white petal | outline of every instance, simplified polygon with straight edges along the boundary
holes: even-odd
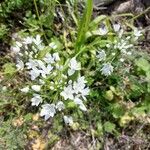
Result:
[[[17,69],[17,70],[21,70],[24,69],[24,62],[21,60],[19,60],[16,65]]]
[[[68,75],[70,76],[74,74],[75,72],[76,71],[72,69],[68,69]]]
[[[55,60],[56,61],[60,61],[60,58],[58,53],[54,53],[53,56],[53,57]]]
[[[84,111],[87,111],[87,109],[83,103],[79,105],[79,108]]]
[[[121,27],[120,24],[113,24],[114,31],[117,32],[119,31]]]
[[[27,87],[20,89],[21,92],[28,93],[29,89],[28,85]]]
[[[30,87],[35,91],[38,92],[41,90],[41,86],[39,85],[34,85]]]
[[[73,124],[73,120],[71,116],[66,116],[62,117],[64,118],[65,125],[66,124],[72,125]]]

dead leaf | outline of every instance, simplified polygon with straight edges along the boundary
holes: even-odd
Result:
[[[46,145],[45,141],[40,138],[36,139],[32,145],[32,149],[35,150],[44,150],[46,146]]]
[[[34,115],[33,114],[32,118],[35,122],[36,121],[39,119],[39,114],[38,113]]]
[[[13,120],[12,123],[13,126],[17,127],[21,126],[24,122],[23,117],[19,117],[19,118]]]

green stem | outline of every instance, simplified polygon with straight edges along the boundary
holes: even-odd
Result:
[[[34,4],[36,12],[38,19],[40,18],[37,5],[36,0],[32,0],[34,1]]]
[[[60,72],[63,72],[68,66],[70,59],[68,59],[65,63],[63,70]],[[78,57],[78,55],[80,55],[85,49],[86,48],[82,48],[74,57]]]
[[[33,0],[36,12],[39,22],[40,20],[40,17],[37,5],[36,0]],[[45,39],[47,43],[49,43],[44,31],[43,27],[40,21],[40,26],[40,27],[43,33]]]

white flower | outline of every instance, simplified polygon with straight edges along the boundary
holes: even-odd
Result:
[[[106,47],[109,48],[112,46],[110,44],[106,44]]]
[[[86,96],[88,95],[90,90],[89,90],[88,86],[87,88],[85,84],[86,82],[84,76],[80,77],[78,77],[77,81],[74,82],[72,86],[72,82],[71,80],[67,83],[70,84],[66,87],[64,87],[64,90],[59,94],[64,97],[65,100],[69,99],[74,100],[74,96],[77,95],[81,96],[82,98],[86,100],[85,96]]]
[[[82,99],[86,100],[86,96],[88,95],[90,91],[88,87],[86,87],[86,86],[85,82],[86,84],[85,77],[84,76],[78,77],[77,81],[73,82],[72,81],[71,79],[68,83],[68,86],[63,88],[65,89],[59,94],[64,97],[65,100],[69,99],[74,101],[78,106],[79,104],[79,108],[84,111],[86,111],[87,110],[85,106],[82,101]]]
[[[53,76],[56,76],[57,74],[56,70],[55,72],[52,73]]]
[[[62,117],[64,118],[65,125],[66,124],[72,125],[73,124],[73,120],[71,116],[66,116]]]
[[[54,86],[50,86],[50,89],[53,90],[55,89]]]
[[[74,56],[70,61],[69,65],[70,69],[68,70],[68,74],[69,76],[73,75],[76,70],[80,70],[81,68],[80,62],[79,64]]]
[[[82,77],[78,77],[77,82],[79,82],[83,84],[87,83],[87,81],[86,81],[84,76],[80,76]]]
[[[86,100],[86,97],[85,96],[89,95],[90,90],[87,86],[87,88],[82,89],[80,92],[83,99]]]
[[[115,23],[114,25],[113,23],[113,28],[115,32],[118,32],[119,31],[121,27],[120,24]]]
[[[56,109],[58,109],[60,111],[64,109],[65,107],[64,103],[61,101],[59,101],[56,105]]]
[[[124,29],[122,29],[118,32],[119,34],[118,35],[120,39],[123,35],[124,31]]]
[[[99,28],[99,34],[101,35],[105,35],[109,32],[108,31],[106,27],[103,27]]]
[[[31,75],[31,80],[35,80],[40,74],[40,70],[36,69],[38,68],[32,68],[34,69],[30,70],[29,74]]]
[[[60,58],[58,52],[57,52],[53,54],[53,57],[55,61],[60,61]]]
[[[86,85],[85,86],[86,80],[85,82],[84,77],[79,77],[76,83],[75,81],[73,84],[73,89],[75,94],[80,94],[78,95],[82,96],[83,99],[86,100],[86,97],[84,97],[88,95],[90,91],[88,87],[87,88],[85,87]]]
[[[98,51],[98,55],[96,56],[99,60],[100,61],[107,59],[106,58],[106,54],[104,50],[100,51]]]
[[[54,62],[55,64],[54,57],[52,57],[52,55],[48,53],[47,53],[44,58],[43,60],[47,63],[53,64]]]
[[[42,99],[40,95],[38,94],[33,94],[34,97],[31,99],[32,104],[30,105],[34,106],[38,106],[42,101]]]
[[[37,35],[36,38],[33,39],[33,41],[35,44],[35,45],[39,46],[40,45],[42,41],[40,35]]]
[[[45,83],[45,81],[41,79],[39,79],[39,83],[42,85],[46,84]]]
[[[53,68],[50,64],[46,67],[44,65],[43,68],[41,68],[40,72],[42,76],[42,77],[46,78],[46,75],[49,75],[51,72]]]
[[[112,53],[112,56],[115,56],[116,54],[117,53]]]
[[[72,100],[74,98],[73,94],[74,92],[72,86],[73,85],[69,85],[66,87],[64,87],[64,90],[59,94],[64,97],[65,100],[70,99]]]
[[[38,45],[38,50],[40,50],[40,51],[44,49],[45,47],[46,46],[42,43],[43,44]]]
[[[7,91],[7,87],[5,86],[3,86],[2,89],[3,92],[6,92]]]
[[[33,38],[29,36],[23,39],[23,43],[26,45],[31,44],[33,42]]]
[[[87,109],[83,103],[79,105],[79,108],[83,111],[87,111]]]
[[[27,51],[25,51],[25,55],[29,55],[29,52]]]
[[[103,75],[108,76],[109,74],[110,76],[113,71],[113,67],[110,63],[107,63],[103,64],[103,66],[101,70]]]
[[[29,62],[26,63],[27,69],[31,69],[37,67],[38,65],[38,64],[37,60],[29,59]]]
[[[115,49],[118,49],[122,52],[120,53],[126,54],[128,49],[132,48],[133,46],[133,45],[128,43],[128,41],[122,39],[121,41],[117,43],[117,40],[116,43],[114,46]]]
[[[133,53],[131,52],[127,52],[127,55],[131,55]]]
[[[137,40],[141,35],[142,37],[142,32],[136,28],[134,30],[134,35]]]
[[[15,53],[19,53],[20,51],[21,46],[22,48],[22,43],[21,43],[17,41],[16,40],[15,46],[11,46],[10,50],[11,48],[11,52],[12,51]]]
[[[36,60],[37,63],[39,68],[44,68],[45,66],[44,62],[40,60]]]
[[[14,39],[14,40],[18,38],[19,37],[18,33],[13,33],[12,35],[12,39]]]
[[[23,70],[24,68],[24,64],[22,60],[18,60],[17,65],[16,63],[17,70]]]
[[[131,38],[131,36],[127,36],[126,39],[126,40],[130,40]]]
[[[24,88],[20,89],[20,91],[24,93],[28,93],[29,89],[29,87],[27,86]]]
[[[80,62],[79,64],[74,56],[70,61],[70,63],[69,67],[74,70],[80,70],[81,69]]]
[[[73,87],[74,91],[76,94],[80,93],[80,91],[84,89],[86,81],[85,81],[83,76],[81,77],[79,77],[76,82],[73,83]]]
[[[76,71],[72,69],[68,69],[68,75],[70,76],[74,74],[75,72]]]
[[[41,86],[39,85],[34,85],[30,87],[35,91],[38,92],[41,90]]]
[[[120,62],[124,62],[124,59],[122,58],[120,58]]]
[[[76,96],[74,100],[75,104],[79,104],[79,105],[83,103],[81,99],[77,97]]]
[[[40,115],[41,116],[46,116],[44,117],[46,121],[48,118],[49,120],[49,118],[54,116],[56,112],[55,107],[55,105],[53,104],[44,104],[43,106],[42,104],[42,109]]]
[[[30,59],[28,63],[26,63],[28,69],[32,69],[29,74],[31,75],[31,79],[33,80],[39,76],[41,73],[42,77],[44,77],[45,79],[46,75],[47,75],[51,73],[51,71],[53,68],[50,64],[46,66],[45,66],[44,62],[43,62],[40,60],[34,60]]]
[[[83,103],[83,102],[80,98],[76,97],[75,98],[74,100],[75,104],[78,104],[80,109],[84,111],[87,111],[87,109]]]
[[[11,52],[12,51],[15,53],[19,53],[20,51],[20,47],[16,46],[11,46],[10,50],[11,48]]]
[[[54,49],[58,48],[57,47],[57,45],[53,42],[49,44],[50,47]]]

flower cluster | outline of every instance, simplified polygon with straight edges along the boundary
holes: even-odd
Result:
[[[112,71],[113,73],[113,68],[115,68],[111,65],[112,64],[108,62],[104,62],[102,65],[102,68],[100,70],[102,75],[107,76],[111,75]],[[104,50],[100,50],[97,52],[97,56],[96,56],[99,62],[100,61],[105,61],[106,60],[106,56],[107,56]]]
[[[14,37],[15,43],[10,49],[17,55],[17,62],[16,66],[19,71],[26,70],[30,76],[31,81],[32,85],[24,87],[20,90],[24,93],[28,93],[32,94],[31,103],[32,107],[37,107],[41,106],[40,116],[44,117],[45,121],[52,117],[58,112],[62,111],[66,108],[65,105],[66,102],[63,102],[63,100],[70,100],[74,102],[82,111],[86,111],[87,109],[82,100],[86,100],[86,96],[88,95],[90,90],[86,85],[85,77],[78,75],[76,80],[76,75],[72,78],[75,80],[71,80],[72,76],[78,71],[81,70],[81,64],[77,61],[76,57],[72,57],[67,64],[67,67],[65,62],[60,57],[58,52],[51,53],[51,51],[55,51],[57,49],[57,45],[53,42],[46,46],[43,43],[40,36],[38,35],[34,38],[30,36],[23,38],[19,38],[19,42]],[[71,116],[64,116],[63,118],[65,123],[70,125],[74,122]],[[41,52],[45,53],[42,57],[38,57]],[[50,94],[52,98],[48,98],[47,94]],[[44,52],[46,48],[46,53]],[[65,72],[63,71],[65,67]]]
[[[104,50],[100,50],[102,51],[98,51],[98,53],[96,57],[97,57],[99,61],[105,61],[106,57],[106,54]]]
[[[47,53],[45,57],[44,56],[43,60],[35,59],[28,59],[30,60],[26,63],[27,69],[29,69],[30,70],[31,80],[34,80],[40,76],[43,76],[41,77],[46,78],[48,74],[49,76],[54,68],[53,64],[58,65],[57,63],[60,59],[58,53],[53,53],[52,55],[49,53]],[[60,67],[59,65],[58,67]]]
[[[36,35],[36,37],[28,36],[22,38],[22,37],[14,33],[13,38],[13,46],[11,46],[12,52],[16,54],[16,58],[17,62],[16,66],[18,71],[26,70],[30,77],[30,86],[29,84],[21,89],[21,92],[29,94],[31,96],[31,105],[34,107],[40,107],[41,109],[40,115],[46,120],[54,116],[58,112],[62,111],[67,108],[67,101],[72,101],[76,105],[83,111],[87,111],[87,109],[84,102],[85,102],[90,91],[86,84],[85,77],[80,75],[81,63],[77,61],[77,57],[72,57],[67,59],[61,56],[59,52],[58,45],[54,42],[52,42],[47,45],[44,44],[40,35]],[[142,35],[141,32],[135,29],[133,35],[129,36],[123,35],[124,32],[120,25],[121,24],[113,24],[114,31],[118,36],[111,41],[107,40],[106,45],[99,49],[96,56],[98,64],[100,64],[100,70],[102,75],[106,76],[110,76],[114,71],[114,60],[120,60],[120,62],[124,62],[124,57],[131,54],[131,50],[133,47],[132,41],[139,38]],[[99,35],[106,37],[106,36],[109,31],[105,26],[99,29]],[[73,121],[72,116],[63,116],[64,122],[67,124],[71,125]]]
[[[56,115],[56,110],[60,111],[66,108],[65,107],[65,106],[63,102],[62,101],[58,101],[56,105],[52,103],[53,104],[43,104],[42,107],[40,114],[40,116],[44,116],[45,120],[49,119],[50,117],[54,117],[55,113]]]
[[[80,62],[79,64],[74,56],[70,61],[69,65],[68,74],[70,76],[74,74],[75,72],[76,71],[81,69]]]
[[[40,35],[37,35],[35,38],[31,36],[26,36],[28,37],[23,38],[19,35],[16,33],[12,35],[13,43],[13,45],[11,47],[12,52],[16,54],[18,54],[22,56],[23,56],[23,51],[30,57],[32,57],[35,51],[36,52],[40,50],[43,50],[45,46],[41,39]],[[32,51],[29,50],[32,48]]]
[[[104,36],[105,34],[106,36],[109,31],[107,27],[103,24],[99,29],[98,32],[98,34]],[[120,24],[118,23],[114,23],[113,25],[113,29],[115,32],[119,32],[121,28]]]
[[[130,44],[130,41],[129,41],[131,37],[127,37],[126,39],[122,39],[119,41],[115,41],[114,44],[115,42],[114,49],[119,49],[121,53],[121,54],[126,55],[130,55],[131,51],[130,53],[131,48],[133,48],[133,44]]]
[[[113,71],[113,66],[109,63],[104,63],[102,69],[101,68],[102,75],[108,76],[109,74],[110,76]]]
[[[103,49],[98,50],[97,53],[96,57],[98,60],[98,62],[102,62],[100,71],[102,75],[107,76],[111,75],[114,70],[114,66],[111,64],[113,64],[113,60],[117,58],[121,63],[124,62],[126,57],[131,55],[132,54],[132,50],[134,47],[135,46],[131,43],[135,43],[134,41],[138,39],[142,36],[142,31],[139,30],[135,28],[133,32],[133,34],[129,35],[128,36],[124,35],[124,31],[121,27],[120,24],[113,24],[114,33],[115,31],[118,35],[118,37],[114,38],[114,41],[108,41],[110,42],[106,44],[106,48],[105,50]],[[105,35],[109,32],[108,31],[105,26],[104,27],[99,29],[101,33],[100,35]],[[106,49],[108,53],[106,55]]]
[[[82,100],[82,99],[86,100],[86,97],[89,93],[89,88],[85,86],[87,85],[85,84],[86,82],[84,77],[82,77],[84,76],[80,77],[77,79],[78,80],[73,82],[70,80],[68,84],[68,85],[64,87],[64,90],[59,94],[64,97],[65,100],[69,99],[74,101],[75,104],[79,105],[79,108],[84,111],[86,111],[87,110]]]

